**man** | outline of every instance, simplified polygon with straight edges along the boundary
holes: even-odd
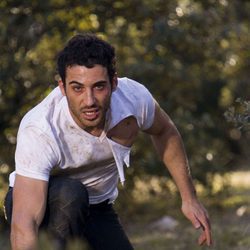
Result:
[[[57,64],[60,77],[59,84],[43,101],[26,114],[22,121],[18,132],[17,145],[15,157],[16,169],[10,176],[10,188],[5,201],[7,219],[11,224],[11,242],[12,248],[21,250],[36,249],[38,230],[45,227],[55,240],[58,249],[64,249],[69,238],[74,237],[85,238],[93,249],[114,250],[127,250],[133,248],[121,226],[112,205],[118,195],[117,186],[119,180],[123,183],[125,179],[123,168],[124,162],[128,167],[130,149],[136,138],[137,134],[140,130],[150,135],[154,145],[171,174],[179,189],[182,200],[182,210],[185,216],[191,221],[195,228],[202,228],[203,231],[199,239],[200,244],[206,243],[211,244],[210,226],[207,212],[197,199],[190,175],[188,163],[180,135],[173,123],[168,116],[159,106],[144,86],[127,78],[117,78],[114,47],[94,35],[87,34],[74,36],[59,54]]]

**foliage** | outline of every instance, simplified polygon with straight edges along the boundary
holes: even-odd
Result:
[[[200,0],[131,0],[123,1],[99,0],[95,1],[91,0],[82,1],[76,0],[36,0],[32,1],[12,0],[1,0],[0,5],[0,52],[1,56],[0,73],[0,142],[0,171],[7,183],[8,174],[14,167],[14,152],[18,125],[24,114],[56,86],[55,56],[72,35],[81,32],[95,32],[116,46],[118,67],[120,76],[126,75],[143,83],[148,87],[161,105],[175,121],[184,139],[194,176],[204,184],[208,182],[208,173],[227,172],[236,156],[242,156],[241,137],[233,136],[231,129],[221,116],[239,95],[247,101],[249,94],[249,64],[250,48],[249,25],[250,5],[249,1],[239,0],[204,1]],[[132,158],[134,167],[127,171],[129,184],[133,186],[133,176],[147,173],[162,175],[167,173],[157,159],[148,141],[142,134],[134,149]]]
[[[238,129],[242,130],[249,131],[250,125],[250,101],[245,101],[240,98],[239,98],[235,100],[236,105],[234,106],[229,107],[227,111],[224,114],[227,120],[228,121],[233,123]]]

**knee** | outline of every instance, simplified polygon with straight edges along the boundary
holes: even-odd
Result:
[[[72,206],[76,209],[77,207],[86,208],[89,206],[88,195],[87,189],[86,188],[80,181],[72,179],[65,177],[52,177],[49,184],[48,197],[48,202],[51,203],[57,203],[60,207],[64,207],[64,208]]]

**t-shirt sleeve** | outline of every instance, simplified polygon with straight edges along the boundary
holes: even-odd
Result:
[[[53,144],[53,142],[49,137],[49,136],[43,133],[34,127],[26,127],[18,132],[17,143],[15,155],[15,163],[16,173],[23,176],[41,180],[48,181],[51,169],[57,164],[58,155]]]
[[[145,130],[149,128],[150,128],[153,123],[155,112],[155,104],[156,102],[152,95],[147,88],[143,85],[133,80],[129,79],[128,80],[132,86],[131,91],[131,96],[133,96],[134,100],[135,110],[138,124],[141,130]]]

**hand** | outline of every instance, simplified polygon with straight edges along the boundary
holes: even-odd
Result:
[[[191,201],[183,201],[182,206],[182,211],[184,215],[188,218],[196,229],[200,229],[201,228],[203,230],[198,240],[198,244],[202,246],[205,242],[208,246],[211,246],[212,242],[211,231],[210,223],[208,214],[206,210],[200,202],[199,202],[196,198]]]

